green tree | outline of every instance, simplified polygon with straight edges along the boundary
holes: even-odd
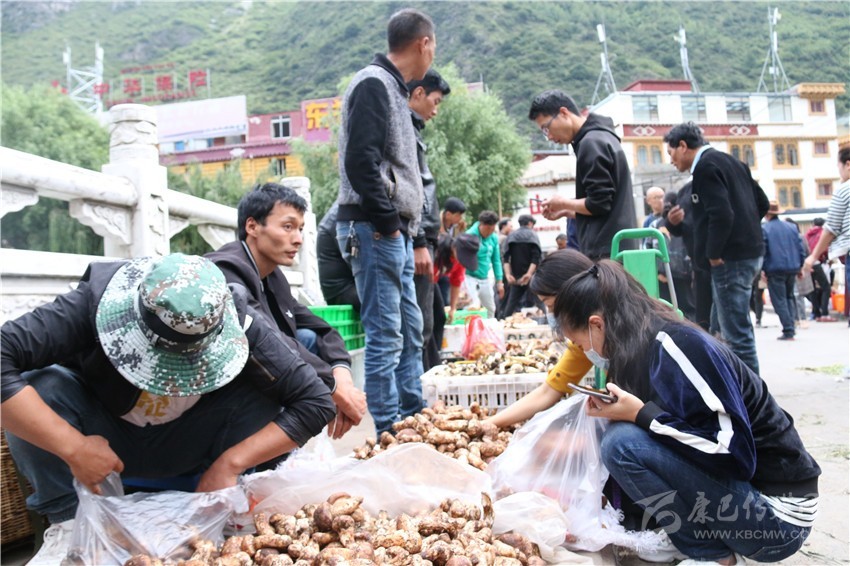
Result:
[[[338,195],[339,181],[339,176],[337,156],[337,136],[335,132],[331,141],[318,143],[309,143],[301,139],[295,139],[292,143],[293,153],[302,164],[304,168],[304,174],[310,179],[311,185],[312,208],[318,219],[322,217],[332,205]]]
[[[441,203],[450,196],[458,197],[465,201],[473,218],[484,209],[498,210],[500,206],[504,214],[511,214],[513,208],[521,201],[525,192],[518,180],[532,158],[528,141],[517,133],[516,124],[507,114],[500,98],[492,92],[469,92],[455,67],[451,65],[439,71],[452,87],[451,93],[440,106],[438,115],[426,125],[423,136],[427,145],[428,162],[437,183],[438,198]]]
[[[1,144],[6,147],[88,169],[98,170],[108,159],[109,136],[107,131],[92,117],[79,108],[65,96],[53,89],[45,87],[24,88],[4,85],[0,85],[0,98],[2,105]],[[99,255],[103,254],[103,241],[90,229],[69,216],[67,202],[41,198],[37,204],[3,217],[2,234],[3,247],[70,253]]]

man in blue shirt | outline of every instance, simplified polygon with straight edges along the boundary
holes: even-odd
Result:
[[[765,245],[763,269],[767,277],[768,289],[771,301],[782,325],[782,335],[777,338],[781,340],[794,340],[795,334],[796,308],[794,293],[796,278],[804,262],[805,255],[800,234],[793,226],[786,222],[780,221],[778,217],[782,212],[777,201],[771,201],[762,229]]]

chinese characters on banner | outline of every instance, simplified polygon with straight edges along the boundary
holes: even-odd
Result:
[[[338,122],[340,118],[341,102],[341,97],[330,98],[301,101],[302,122],[304,125],[303,136],[306,142],[327,142],[331,140],[331,126],[333,122]]]
[[[210,96],[210,69],[193,69],[184,74],[176,71],[174,63],[162,63],[125,68],[120,71],[121,77],[116,81],[94,85],[94,92],[102,97],[107,106],[123,103],[142,103],[172,101],[195,98],[203,95]]]

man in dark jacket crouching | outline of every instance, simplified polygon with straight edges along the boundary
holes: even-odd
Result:
[[[295,343],[271,325],[267,318],[248,306],[246,290],[239,286],[228,287],[220,270],[209,259],[173,253],[164,257],[92,263],[76,289],[3,326],[0,341],[2,420],[14,459],[35,490],[26,504],[56,524],[73,518],[78,504],[73,479],[99,494],[99,485],[112,471],[138,477],[153,478],[202,473],[197,491],[211,491],[235,485],[242,472],[305,444],[335,416],[331,394],[332,374],[320,375],[297,354]]]

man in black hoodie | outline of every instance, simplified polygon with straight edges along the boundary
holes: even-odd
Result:
[[[537,96],[532,103],[528,118],[537,123],[548,140],[563,144],[571,143],[576,156],[576,199],[558,195],[543,203],[542,212],[547,219],[553,220],[564,217],[575,218],[581,252],[595,260],[610,257],[612,238],[618,231],[636,227],[636,219],[630,172],[626,158],[610,118],[594,114],[582,115],[571,97],[559,90],[548,90]],[[634,240],[623,240],[619,249],[633,249],[638,243]]]
[[[507,236],[503,254],[504,271],[508,284],[505,299],[500,318],[505,318],[512,315],[522,306],[527,295],[530,281],[542,258],[542,252],[538,236],[532,228],[536,222],[533,216],[526,214],[519,216],[518,222],[521,227]]]

